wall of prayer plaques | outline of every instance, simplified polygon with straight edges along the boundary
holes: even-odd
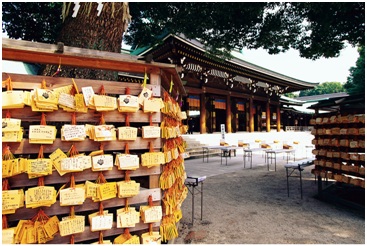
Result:
[[[181,114],[179,104],[159,85],[160,75],[150,74],[150,84],[145,85],[119,82],[101,81],[13,74],[3,74],[2,110],[3,136],[3,162],[2,169],[3,191],[3,220],[2,243],[48,243],[57,244],[80,243],[158,243],[170,240],[178,236],[176,224],[182,217],[181,205],[187,194],[187,189],[184,185],[185,176],[184,163],[181,155],[186,147],[180,135],[188,129],[181,124]]]
[[[315,167],[312,171],[314,174],[322,178],[335,179],[337,182],[349,184],[365,188],[365,114],[364,109],[359,112],[354,112],[351,110],[345,112],[341,111],[340,114],[331,113],[329,114],[318,115],[313,119],[309,123],[315,127],[311,132],[315,137],[312,141],[316,148],[311,151],[316,156]]]

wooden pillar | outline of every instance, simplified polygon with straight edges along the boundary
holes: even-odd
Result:
[[[270,104],[268,100],[266,103],[266,132],[270,132],[270,116],[271,118],[270,113]]]
[[[154,85],[161,85],[161,76],[158,74],[156,74],[150,73],[149,84]]]
[[[201,93],[200,98],[200,132],[201,134],[206,133],[206,115],[205,98],[205,93]]]
[[[227,95],[226,100],[226,125],[227,133],[232,133],[231,116],[231,104],[230,95]]]
[[[253,104],[253,98],[250,98],[249,103],[249,130],[250,132],[254,132],[254,119]]]
[[[277,124],[276,122],[277,126],[277,132],[280,132],[281,128],[281,118],[280,109],[280,105],[277,105],[276,120]]]

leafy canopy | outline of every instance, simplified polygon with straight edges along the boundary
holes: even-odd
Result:
[[[272,54],[283,52],[291,48],[299,50],[301,56],[310,59],[316,59],[320,57],[337,57],[344,46],[345,41],[356,46],[364,45],[365,29],[365,2],[294,2],[288,3],[274,2],[268,3],[262,2],[131,2],[129,4],[132,21],[129,26],[128,33],[124,37],[126,43],[135,47],[151,46],[156,43],[162,35],[170,33],[178,34],[182,33],[189,38],[198,38],[214,54],[229,54],[231,50],[246,48],[254,49],[262,47]],[[57,40],[62,24],[62,2],[4,2],[2,6],[3,14],[3,32],[7,32],[10,38],[53,43]]]
[[[3,34],[5,31],[10,38],[48,43],[54,43],[61,30],[62,24],[61,12],[62,10],[62,2],[2,2],[2,26]]]
[[[314,88],[313,89],[305,90],[300,91],[299,97],[306,96],[320,95],[327,94],[337,93],[346,91],[342,83],[338,82],[325,82],[320,84]]]
[[[365,46],[361,46],[358,50],[360,56],[359,57],[356,63],[356,66],[349,69],[350,74],[347,79],[347,83],[344,86],[344,87],[350,95],[357,94],[364,94],[365,92]]]
[[[130,12],[133,18],[127,33],[124,38],[126,42],[134,47],[151,46],[164,34],[171,33],[178,34],[182,33],[189,38],[198,38],[213,53],[223,51],[227,54],[234,49],[241,49],[245,47],[251,49],[264,48],[271,54],[276,54],[292,48],[299,50],[301,57],[312,59],[323,57],[337,57],[344,46],[345,42],[355,45],[364,44],[365,30],[365,2],[320,2],[316,3],[294,2],[290,3],[242,2],[204,2],[198,2],[178,3],[174,2],[152,3],[130,2]]]

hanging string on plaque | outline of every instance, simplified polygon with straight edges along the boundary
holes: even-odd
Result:
[[[152,195],[149,195],[148,200],[148,205],[150,208],[154,206],[153,202]],[[153,223],[149,223],[149,235],[152,235],[153,233]]]
[[[74,96],[75,102],[75,108],[76,112],[86,113],[88,112],[88,108],[84,99],[84,95],[80,93],[76,83],[72,77],[73,88],[72,86],[71,94]]]
[[[142,240],[144,245],[145,244],[152,243],[156,244],[160,244],[161,242],[161,236],[159,232],[160,231],[153,231],[153,223],[157,222],[161,222],[162,218],[162,207],[160,206],[154,206],[153,202],[153,198],[152,195],[149,195],[148,200],[148,205],[146,206],[141,206],[140,209],[141,217],[144,223],[148,223],[149,227],[148,232],[141,235]]]
[[[127,144],[126,142],[125,148],[125,152],[126,153],[117,155],[119,170],[125,170],[125,180],[116,182],[117,188],[117,193],[119,198],[127,198],[135,196],[139,194],[140,190],[140,183],[138,183],[130,178],[130,172],[135,169],[140,167],[139,166],[139,162],[138,157],[137,155],[130,155],[128,142]]]
[[[41,145],[40,148],[37,159],[42,159],[44,158],[43,149],[43,145]],[[38,178],[38,186],[44,186],[44,176],[42,176]]]
[[[57,69],[54,74],[51,75],[51,77],[53,77],[60,73],[62,71],[61,68],[61,57],[59,57],[59,64],[57,68]]]
[[[77,205],[81,205],[84,203],[85,199],[85,193],[86,193],[84,185],[80,185],[76,186],[74,172],[71,172],[70,176],[70,180],[69,183],[62,186],[59,191],[60,197],[60,206],[69,206],[73,207]],[[83,170],[83,167],[80,167],[81,164],[76,157],[80,154],[78,152],[76,149],[75,145],[72,145],[67,154],[69,161],[65,164],[69,166],[65,168],[71,170]],[[69,188],[66,188],[68,184],[69,184]]]
[[[23,132],[24,134],[23,128],[21,125],[21,119],[16,119],[11,118],[11,114],[9,109],[8,109],[5,114],[5,118],[2,119],[2,139],[3,143],[8,142],[21,142],[23,138]]]
[[[54,236],[59,232],[58,225],[59,221],[56,215],[50,218],[41,208],[38,212],[30,221],[32,223],[32,227],[29,227],[24,230],[27,230],[30,235],[32,235],[32,231],[34,232],[32,237],[27,237],[27,243],[45,243],[49,241],[53,240]]]
[[[128,181],[126,182],[130,181],[130,170],[125,170],[125,181]],[[127,142],[125,145],[125,153],[126,155],[130,154],[129,148],[129,144]]]
[[[11,77],[9,75],[8,78],[6,80],[2,81],[2,84],[6,86],[6,90],[9,91],[13,90]]]
[[[9,190],[10,190],[10,186],[8,182],[8,179],[3,179],[2,186],[2,190],[3,192]],[[8,228],[8,226],[7,215],[3,213],[2,216],[2,229],[4,229]],[[4,204],[4,201],[3,202]]]
[[[27,172],[28,167],[27,163],[29,161],[25,158],[15,158],[15,157],[10,150],[10,148],[8,145],[4,145],[3,151],[2,154],[2,178],[7,178],[23,173]]]
[[[24,99],[31,99],[29,97],[30,93],[28,91],[27,93],[21,90],[13,90],[12,81],[10,76],[4,81],[2,81],[2,85],[6,87],[6,91],[2,91],[2,109],[13,109],[24,108],[25,104],[30,105],[29,101]],[[26,97],[27,94],[27,98]]]
[[[125,114],[125,126],[129,127],[130,125],[130,121],[129,117],[130,115],[127,111]],[[130,89],[131,88],[127,87],[125,93],[126,95],[130,95]]]
[[[103,238],[103,234],[101,230],[99,233],[99,239],[98,243],[100,244],[104,244]]]

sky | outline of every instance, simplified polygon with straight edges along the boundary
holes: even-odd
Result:
[[[315,60],[300,58],[298,50],[290,50],[284,53],[273,55],[268,54],[266,50],[261,49],[251,50],[243,49],[241,59],[254,64],[281,74],[300,80],[308,82],[315,82],[319,83],[328,82],[338,82],[345,83],[350,74],[349,69],[354,66],[356,66],[356,62],[359,56],[357,49],[357,47],[354,48],[348,44],[347,47],[342,50],[339,57],[326,59],[327,58],[322,58]]]

